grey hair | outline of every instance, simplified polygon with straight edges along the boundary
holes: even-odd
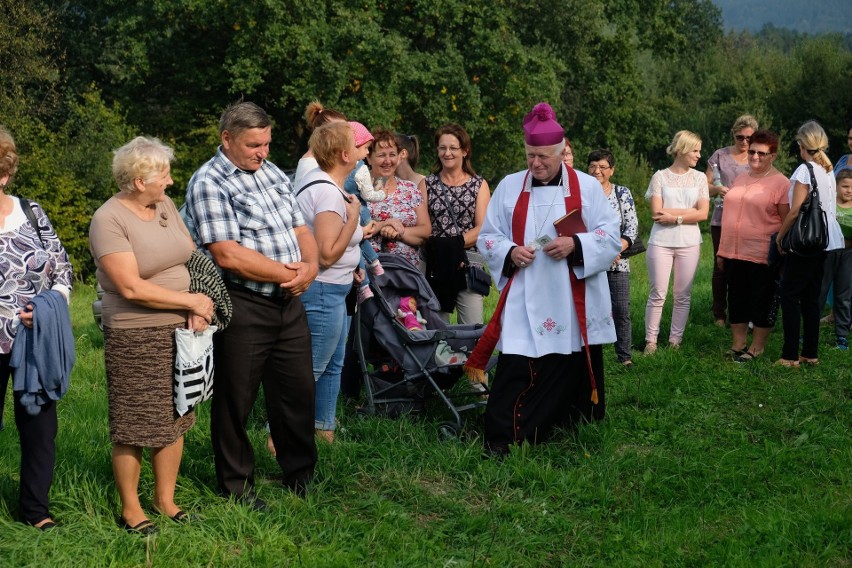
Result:
[[[226,108],[220,118],[219,125],[219,132],[220,136],[227,130],[234,138],[246,130],[257,128],[264,129],[271,126],[272,122],[267,113],[260,107],[254,103],[248,102],[238,102]]]
[[[114,155],[112,165],[113,176],[121,192],[129,194],[135,192],[134,179],[140,178],[147,183],[166,169],[174,159],[174,150],[157,139],[139,136],[113,152]]]

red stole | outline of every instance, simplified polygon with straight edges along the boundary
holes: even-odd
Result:
[[[484,378],[484,370],[499,339],[502,328],[502,315],[507,297],[514,278],[514,273],[501,292],[495,311],[484,332],[467,361],[465,368],[469,377]],[[598,395],[591,360],[587,330],[585,280],[577,278],[569,265],[571,288],[581,334],[584,344],[592,393],[591,400],[594,404],[598,404]],[[512,223],[512,238],[515,243],[524,243],[524,236],[531,191],[526,190],[527,180],[530,174],[528,170],[523,186],[513,212]],[[579,180],[574,169],[565,167],[568,173],[569,193],[565,198],[565,211],[581,210],[581,200]]]

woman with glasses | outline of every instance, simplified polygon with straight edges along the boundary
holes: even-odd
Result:
[[[785,254],[781,247],[782,238],[792,227],[804,202],[811,191],[811,176],[808,166],[812,169],[818,192],[820,204],[827,221],[829,238],[826,250],[842,249],[844,245],[843,235],[836,219],[836,186],[831,163],[825,152],[828,147],[828,138],[822,127],[816,121],[808,121],[799,128],[796,137],[804,163],[799,166],[790,178],[791,183],[789,191],[790,210],[782,224],[776,240],[779,251],[785,255],[785,264],[781,284],[781,305],[783,318],[784,338],[781,359],[776,363],[788,367],[798,367],[800,363],[814,365],[818,363],[819,317],[821,309],[819,299],[824,267],[825,253],[805,257],[794,254]],[[799,351],[800,326],[802,331],[801,355]]]
[[[727,280],[722,266],[715,257],[718,253],[723,211],[723,201],[733,181],[740,175],[749,171],[749,162],[747,153],[752,135],[758,128],[758,124],[753,116],[746,114],[736,119],[731,129],[734,143],[730,146],[718,149],[709,158],[706,173],[710,196],[714,198],[714,208],[710,224],[714,251],[714,264],[712,280],[712,310],[716,325],[724,326],[726,321],[727,299]]]
[[[786,177],[774,167],[779,140],[775,133],[765,130],[758,130],[752,135],[749,150],[749,171],[738,176],[733,182],[725,197],[717,262],[724,263],[724,270],[728,280],[728,304],[732,343],[729,353],[736,362],[744,363],[752,360],[762,354],[775,320],[771,302],[775,295],[778,266],[769,262],[769,243],[789,211],[788,182]],[[748,322],[754,323],[751,347],[747,347]]]
[[[709,208],[708,184],[704,174],[694,169],[700,157],[701,141],[697,134],[684,130],[676,133],[666,152],[674,158],[671,167],[656,172],[652,177],[645,197],[649,200],[654,222],[649,238],[646,254],[650,291],[645,314],[646,355],[653,355],[657,350],[657,340],[663,308],[666,299],[670,277],[674,271],[673,293],[674,303],[669,341],[671,348],[678,349],[681,344],[690,309],[692,284],[699,263],[701,236],[698,223],[707,219]]]
[[[629,189],[623,186],[613,184],[610,180],[615,170],[615,157],[608,149],[599,149],[590,153],[587,161],[589,174],[596,178],[600,183],[611,207],[619,214],[621,230],[621,251],[628,249],[637,237],[639,228],[634,200]],[[612,314],[615,325],[617,338],[615,349],[618,362],[627,367],[633,366],[631,353],[632,337],[632,328],[630,314],[630,260],[619,255],[607,272],[608,281],[612,305]]]
[[[419,248],[429,236],[431,229],[427,208],[422,194],[417,188],[415,184],[396,175],[400,160],[400,151],[394,133],[379,129],[373,134],[374,140],[367,160],[376,190],[385,190],[386,198],[381,201],[368,203],[371,216],[375,224],[371,242],[375,251],[400,255],[416,267],[421,268]]]
[[[427,269],[427,275],[441,303],[442,317],[448,322],[451,311],[456,308],[458,323],[468,324],[483,323],[483,297],[468,288],[455,256],[448,254],[440,254],[433,248],[440,242],[452,244],[454,238],[463,251],[455,250],[463,262],[465,255],[478,254],[476,244],[490,198],[489,184],[473,170],[471,159],[472,146],[470,137],[464,128],[457,124],[447,124],[436,131],[434,138],[437,150],[437,158],[432,174],[426,178],[426,189],[432,233],[429,248],[431,252]],[[440,273],[449,274],[450,278],[437,278]],[[448,261],[454,265],[440,267]],[[456,283],[449,288],[442,285]]]

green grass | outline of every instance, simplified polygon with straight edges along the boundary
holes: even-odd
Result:
[[[263,415],[259,410],[249,423],[258,458],[259,492],[271,505],[271,512],[256,514],[216,496],[207,404],[200,409],[198,425],[188,433],[176,502],[202,517],[188,526],[176,526],[156,516],[162,534],[149,540],[128,535],[114,526],[118,508],[111,472],[101,337],[90,316],[91,288],[77,287],[72,306],[79,355],[70,392],[59,405],[58,460],[51,507],[63,526],[45,535],[16,522],[19,448],[14,423],[0,433],[0,566],[632,566],[852,566],[852,458],[849,354],[833,350],[826,327],[818,367],[791,371],[770,365],[780,354],[780,332],[772,336],[766,355],[748,365],[736,365],[722,357],[730,342],[727,330],[712,326],[708,242],[693,293],[693,309],[681,351],[662,350],[652,359],[636,353],[634,370],[615,366],[612,348],[607,348],[608,419],[561,435],[546,446],[517,448],[504,462],[481,459],[480,421],[471,419],[461,441],[438,441],[439,411],[420,419],[361,418],[352,407],[341,405],[341,430],[334,446],[320,445],[316,481],[306,500],[289,495],[275,481],[277,466],[264,449]],[[632,289],[634,338],[640,346],[647,289],[643,257],[633,261]],[[146,462],[140,492],[149,507],[153,482]],[[11,423],[11,397],[7,397],[6,416]]]

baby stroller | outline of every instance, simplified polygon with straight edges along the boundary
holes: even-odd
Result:
[[[353,319],[354,350],[358,358],[366,392],[366,404],[362,410],[369,414],[381,412],[391,416],[424,411],[427,397],[436,399],[448,409],[454,419],[441,423],[438,430],[442,437],[453,438],[460,434],[463,424],[461,413],[485,406],[488,390],[485,385],[464,383],[463,387],[452,389],[464,373],[463,364],[486,328],[482,325],[449,325],[439,317],[440,305],[424,275],[406,260],[396,255],[378,254],[385,274],[371,277],[370,287],[375,297],[360,304]],[[408,298],[415,299],[417,310],[422,317],[419,330],[413,313],[405,320],[398,311],[402,301],[406,308],[410,305]]]

